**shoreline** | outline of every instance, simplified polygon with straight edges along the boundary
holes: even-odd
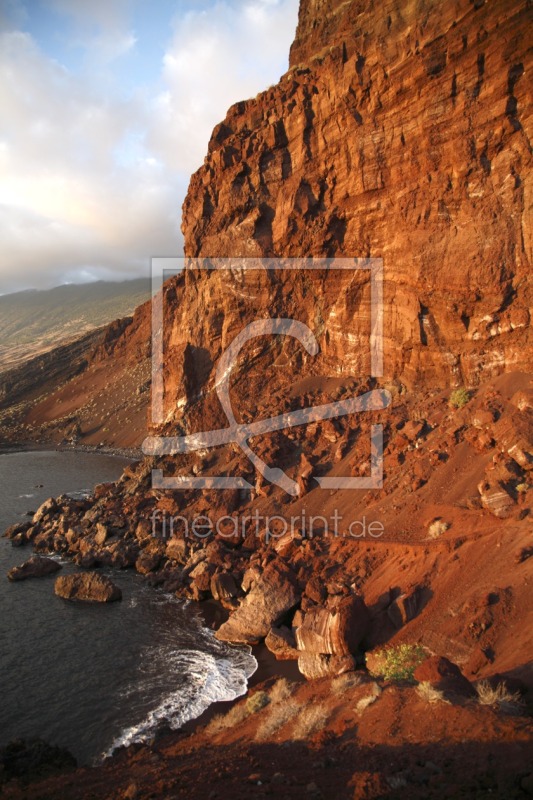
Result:
[[[109,446],[102,447],[95,445],[74,445],[53,443],[21,442],[12,444],[8,443],[0,443],[0,455],[9,454],[20,452],[69,452],[92,453],[130,459],[134,461],[142,460],[143,454],[139,448],[121,448]]]
[[[247,679],[247,689],[245,693],[231,700],[214,702],[197,717],[186,722],[181,728],[174,730],[164,726],[156,733],[153,745],[155,750],[159,746],[165,746],[172,742],[188,737],[207,724],[217,715],[226,713],[246,696],[250,690],[265,684],[268,688],[279,679],[284,678],[296,684],[305,683],[305,677],[299,672],[296,660],[276,660],[275,656],[263,642],[251,646],[251,655],[256,659],[257,667],[253,674]],[[229,616],[228,611],[221,606],[217,601],[211,599],[199,602],[192,601],[202,618],[204,627],[215,631]],[[120,752],[116,750],[110,758],[113,758]]]

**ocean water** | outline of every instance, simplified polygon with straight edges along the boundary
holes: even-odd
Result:
[[[195,607],[147,586],[133,571],[106,571],[122,589],[123,601],[109,605],[69,603],[53,595],[54,576],[12,583],[5,576],[9,568],[30,558],[31,548],[13,548],[8,540],[0,538],[0,746],[17,737],[40,736],[51,743],[68,747],[81,763],[90,763],[121,745],[149,739],[162,724],[178,729],[183,723],[200,715],[213,701],[230,700],[245,693],[248,678],[258,665],[248,650],[219,643],[203,625]],[[117,479],[126,461],[120,458],[91,453],[37,451],[0,454],[0,533],[12,523],[27,519],[26,511],[36,509],[48,496],[90,490],[96,483]],[[75,566],[62,559],[64,573],[75,571]]]

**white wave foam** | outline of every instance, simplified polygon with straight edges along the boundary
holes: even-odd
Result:
[[[159,674],[156,663],[152,665],[149,676],[143,675],[142,688],[144,694],[157,696],[158,682],[175,678],[177,686],[163,696],[156,706],[141,721],[124,729],[103,754],[101,758],[107,758],[118,748],[149,741],[164,723],[175,731],[187,722],[200,716],[212,703],[233,700],[247,692],[247,680],[255,671],[258,665],[249,648],[236,648],[219,642],[210,630],[203,628],[197,632],[206,650],[188,649],[170,650],[166,647],[160,648],[156,655],[157,662],[164,668]],[[147,656],[154,659],[153,652]],[[132,691],[139,688],[139,683]]]

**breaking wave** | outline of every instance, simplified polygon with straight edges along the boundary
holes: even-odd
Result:
[[[139,721],[125,727],[104,752],[101,758],[107,758],[118,748],[152,740],[156,732],[165,725],[175,731],[187,722],[200,716],[212,703],[232,700],[246,693],[248,678],[257,670],[257,662],[250,649],[245,647],[234,647],[218,641],[210,630],[202,627],[199,622],[184,637],[192,641],[184,641],[183,631],[178,632],[178,641],[165,641],[154,649],[148,648],[143,652],[139,668],[139,680],[123,691],[119,700],[124,704],[137,705],[140,712],[144,704],[144,713],[137,713]],[[149,699],[151,707],[147,710],[146,703]]]

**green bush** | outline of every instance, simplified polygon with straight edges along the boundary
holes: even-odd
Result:
[[[268,693],[264,691],[258,691],[246,699],[246,711],[250,714],[254,713],[260,710],[270,703],[270,699]]]
[[[454,390],[451,394],[449,400],[449,404],[453,407],[457,409],[461,409],[469,402],[470,398],[470,393],[463,387]]]
[[[420,644],[409,644],[405,643],[399,645],[387,647],[375,653],[375,657],[379,662],[379,667],[374,670],[374,674],[379,671],[379,675],[386,680],[401,681],[412,681],[414,672],[426,657],[425,649]]]

